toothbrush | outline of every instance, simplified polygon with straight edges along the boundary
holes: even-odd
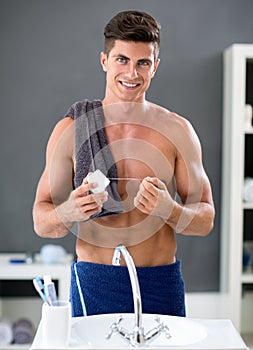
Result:
[[[44,278],[44,294],[48,301],[50,305],[57,303],[57,297],[54,283],[52,281],[50,276],[49,275],[45,275]]]
[[[45,295],[42,290],[44,289],[41,279],[38,277],[37,277],[33,279],[33,283],[36,290],[40,296],[42,300],[48,304],[49,306],[50,304],[50,303],[46,296]]]

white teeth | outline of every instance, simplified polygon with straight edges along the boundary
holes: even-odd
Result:
[[[130,88],[136,87],[138,84],[134,84],[123,82],[121,82],[122,84],[123,85]]]

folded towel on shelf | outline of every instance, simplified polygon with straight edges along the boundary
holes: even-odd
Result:
[[[41,261],[46,264],[62,264],[66,262],[67,254],[65,248],[60,245],[54,244],[46,244],[41,247],[40,252]]]
[[[253,202],[253,178],[247,177],[244,180],[244,184],[243,197],[244,201],[249,202]]]
[[[13,335],[14,343],[17,344],[27,344],[32,342],[34,335],[33,325],[32,324],[30,320],[26,319],[19,319],[13,326]]]
[[[6,319],[1,319],[0,322],[0,346],[3,345],[8,345],[12,343],[13,339],[13,330],[11,321]]]

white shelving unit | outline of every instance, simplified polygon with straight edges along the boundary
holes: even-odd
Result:
[[[66,262],[62,264],[47,264],[40,262],[38,255],[34,263],[28,264],[29,263],[14,264],[10,263],[10,258],[21,259],[26,256],[23,254],[9,254],[0,254],[0,280],[10,280],[14,281],[19,280],[26,280],[32,283],[32,279],[37,276],[43,278],[44,275],[50,275],[52,279],[58,281],[58,299],[65,300],[69,300],[70,280],[70,267],[73,257],[70,253],[66,258]],[[8,319],[14,322],[21,318],[27,318],[34,324],[35,331],[39,323],[41,316],[41,311],[42,301],[38,295],[35,297],[0,297],[0,319],[3,318]],[[12,345],[7,345],[2,349],[20,350],[29,349],[29,344],[22,345],[14,344]]]
[[[243,244],[245,237],[245,210],[250,211],[250,218],[253,226],[253,203],[247,203],[243,201],[243,190],[245,174],[245,167],[246,163],[245,156],[245,141],[247,137],[253,138],[253,130],[245,130],[245,106],[249,92],[247,89],[251,90],[250,94],[252,97],[253,91],[253,76],[247,77],[249,73],[248,67],[253,65],[253,44],[235,44],[224,51],[224,74],[223,97],[224,101],[223,110],[223,143],[222,148],[223,152],[222,163],[222,204],[221,227],[222,242],[221,257],[221,284],[222,290],[228,292],[229,302],[229,316],[239,331],[253,334],[253,292],[243,292],[243,285],[253,284],[253,272],[243,272]],[[251,152],[253,157],[253,146],[252,149],[247,149],[247,152]],[[250,240],[253,240],[253,232],[251,232]],[[250,80],[250,86],[245,82]]]

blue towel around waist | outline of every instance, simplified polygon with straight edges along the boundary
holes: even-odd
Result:
[[[87,262],[78,262],[72,264],[71,271],[71,284],[70,297],[72,305],[72,317],[90,315],[112,313],[129,313],[134,312],[133,298],[129,274],[126,266],[115,266],[99,264]],[[140,286],[142,302],[142,309],[143,313],[147,313],[162,314],[178,316],[185,316],[185,304],[184,283],[181,271],[181,264],[178,259],[175,263],[163,266],[145,267],[136,267]]]

